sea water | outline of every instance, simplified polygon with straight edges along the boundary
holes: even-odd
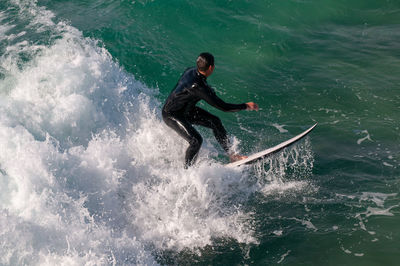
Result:
[[[400,3],[396,1],[144,1],[0,0],[0,265],[124,265],[191,264],[250,265],[398,265],[400,258],[399,134],[400,116]],[[199,106],[219,116],[226,128],[237,152],[248,154],[275,145],[296,135],[316,122],[318,126],[309,136],[295,145],[254,165],[232,169],[223,166],[228,161],[209,129],[197,128],[205,139],[196,165],[188,170],[182,168],[187,143],[163,123],[160,112],[163,103],[183,71],[194,64],[196,56],[203,51],[214,53],[217,68],[209,81],[221,98],[232,103],[255,101],[262,109],[257,112],[224,113],[203,103]]]

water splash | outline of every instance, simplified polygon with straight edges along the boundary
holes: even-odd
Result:
[[[92,264],[156,264],[153,254],[154,249],[175,249],[196,248],[211,244],[213,239],[227,237],[243,243],[256,243],[251,224],[251,215],[241,205],[255,189],[246,185],[247,174],[239,170],[229,170],[209,158],[210,150],[205,147],[200,154],[198,167],[187,170],[182,169],[183,155],[187,145],[162,123],[159,112],[160,103],[154,98],[158,90],[148,88],[122,69],[98,42],[83,37],[81,32],[62,22],[56,24],[52,22],[52,13],[36,6],[36,1],[12,1],[12,5],[39,35],[44,32],[50,37],[39,45],[18,41],[6,43],[7,48],[0,61],[5,77],[0,86],[2,97],[0,104],[0,184],[0,224],[1,264],[42,264],[52,265],[66,262],[71,265]],[[3,31],[11,34],[12,25]]]
[[[307,178],[311,176],[313,167],[314,159],[309,138],[306,139],[292,146],[291,146],[278,153],[264,159],[254,165],[254,172],[262,192],[266,195],[273,193],[281,193],[288,190],[291,191],[299,191],[309,186],[309,182],[305,181]]]

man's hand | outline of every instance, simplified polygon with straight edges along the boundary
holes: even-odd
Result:
[[[247,104],[246,102],[247,108],[246,110],[254,110],[258,111],[259,109],[258,105],[256,103],[252,102],[248,102]]]

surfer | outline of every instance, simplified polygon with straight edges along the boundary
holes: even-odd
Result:
[[[214,107],[226,112],[235,112],[243,110],[258,110],[258,106],[255,102],[250,102],[239,104],[226,103],[216,95],[215,91],[208,85],[206,80],[213,72],[215,67],[213,54],[208,53],[201,53],[196,60],[197,67],[189,68],[183,73],[175,87],[171,92],[162,109],[162,116],[165,123],[174,130],[189,143],[185,156],[185,168],[192,165],[195,161],[203,140],[201,136],[192,125],[200,125],[212,129],[217,140],[222,147],[228,154],[232,162],[246,158],[246,156],[241,156],[230,151],[230,144],[227,133],[220,120],[217,116],[211,114],[203,109],[196,106],[197,102],[203,100]]]

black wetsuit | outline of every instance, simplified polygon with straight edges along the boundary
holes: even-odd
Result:
[[[196,68],[189,68],[183,74],[167,99],[163,107],[162,112],[163,119],[167,125],[173,129],[187,141],[191,144],[186,151],[185,160],[185,167],[189,166],[193,164],[200,149],[202,142],[202,138],[192,124],[204,126],[212,129],[217,140],[227,153],[229,150],[230,146],[226,131],[223,126],[219,118],[211,114],[203,109],[196,106],[197,102],[201,100],[205,100],[209,104],[225,112],[234,112],[246,109],[248,105],[244,104],[234,104],[226,103],[216,95],[214,90],[207,84],[205,76],[198,72]]]

